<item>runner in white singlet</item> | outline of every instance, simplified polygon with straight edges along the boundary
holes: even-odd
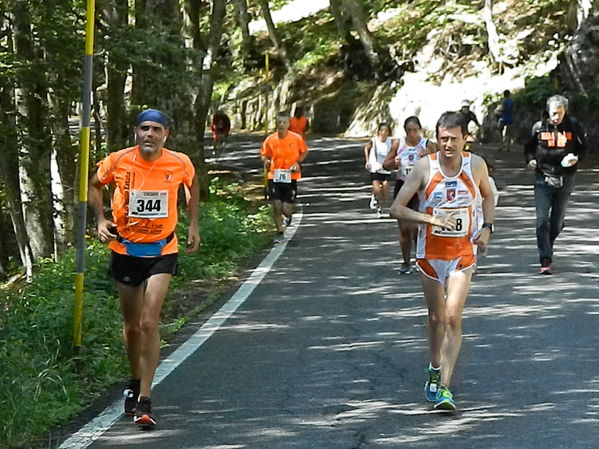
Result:
[[[418,117],[414,116],[409,116],[404,123],[404,129],[407,135],[399,140],[398,146],[394,146],[387,156],[383,164],[384,168],[391,170],[397,169],[397,177],[394,190],[394,199],[404,183],[406,178],[417,162],[422,156],[436,151],[436,145],[421,135],[422,127]],[[410,262],[412,243],[416,239],[417,225],[413,223],[398,220],[399,234],[399,240],[403,261],[402,265],[399,271],[400,274],[410,274],[412,270]],[[416,211],[418,207],[418,199],[416,194],[407,205]]]
[[[380,123],[377,130],[377,136],[373,137],[366,145],[364,149],[365,167],[369,172],[373,190],[369,205],[371,209],[376,209],[378,218],[382,217],[382,211],[386,201],[388,186],[388,180],[390,176],[390,171],[383,169],[383,163],[387,155],[393,146],[393,142],[390,137],[391,133],[391,127],[386,123]]]

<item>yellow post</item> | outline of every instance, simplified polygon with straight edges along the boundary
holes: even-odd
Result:
[[[79,351],[82,341],[83,302],[85,259],[85,241],[89,164],[90,123],[91,113],[91,96],[95,17],[95,0],[87,0],[86,34],[85,43],[84,70],[82,102],[82,115],[80,135],[80,166],[79,171],[80,175],[79,182],[77,213],[76,246],[76,270],[73,327],[73,345],[75,352]]]

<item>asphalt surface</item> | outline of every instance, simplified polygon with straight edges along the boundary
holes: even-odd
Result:
[[[418,274],[400,276],[396,221],[376,218],[367,206],[370,191],[367,173],[363,169],[363,141],[322,138],[310,139],[311,154],[304,165],[305,180],[300,183],[301,224],[280,258],[247,300],[213,336],[153,391],[153,402],[159,425],[154,431],[140,431],[126,418],[119,420],[89,448],[200,449],[234,449],[491,448],[599,448],[599,279],[598,170],[586,170],[578,174],[578,186],[570,202],[566,227],[557,242],[553,276],[538,276],[531,173],[524,170],[520,153],[500,153],[488,147],[479,151],[498,166],[495,177],[501,195],[496,213],[496,226],[488,256],[481,261],[464,314],[464,344],[452,385],[459,410],[454,414],[434,412],[424,398],[425,368],[427,364],[426,315]],[[231,144],[224,162],[258,172],[257,150],[261,138],[250,135]]]

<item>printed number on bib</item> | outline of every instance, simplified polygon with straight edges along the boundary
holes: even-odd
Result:
[[[402,166],[401,168],[401,172],[404,177],[407,177],[412,170],[413,170],[413,166]]]
[[[274,169],[274,182],[281,183],[291,183],[291,170],[278,169]]]
[[[454,219],[456,223],[455,229],[451,230],[436,226],[433,226],[432,234],[437,236],[448,237],[462,237],[466,236],[470,227],[470,216],[468,208],[435,208],[432,215],[436,218],[443,218],[450,217]]]
[[[129,217],[144,218],[164,218],[168,217],[168,191],[147,191],[131,190],[129,197]]]

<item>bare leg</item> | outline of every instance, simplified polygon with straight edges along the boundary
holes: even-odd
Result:
[[[460,351],[462,342],[462,315],[464,306],[469,292],[471,279],[473,273],[473,269],[469,269],[464,271],[456,271],[451,273],[447,281],[447,295],[445,311],[445,337],[443,343],[441,358],[442,374],[442,385],[449,386]]]
[[[159,320],[161,311],[172,275],[164,273],[151,276],[147,281],[146,287],[130,287],[118,284],[119,297],[121,298],[121,306],[125,320],[125,341],[133,378],[140,378],[140,396],[151,397],[151,386],[159,359],[160,344],[159,331]]]
[[[294,211],[294,204],[292,203],[283,202],[282,205],[282,214],[286,216],[287,218],[291,217]]]
[[[141,379],[141,369],[139,364],[140,356],[141,340],[140,319],[145,288],[145,284],[135,287],[117,283],[117,289],[120,301],[123,318],[123,339],[130,367],[132,379]]]
[[[273,220],[275,224],[277,232],[283,232],[282,216],[283,208],[282,202],[279,200],[273,200],[272,202]]]
[[[383,181],[381,184],[380,198],[379,203],[379,209],[381,209],[382,210],[386,203],[387,196],[388,190],[388,181]]]
[[[404,263],[409,263],[411,255],[412,242],[414,239],[414,234],[416,230],[416,226],[411,223],[403,222],[398,220],[399,234],[399,239],[400,247]]]
[[[434,367],[441,367],[441,354],[445,332],[446,323],[445,318],[446,313],[445,308],[445,297],[444,288],[442,284],[422,274],[421,275],[421,281],[426,302],[428,309],[428,337],[431,362]]]
[[[384,199],[382,195],[383,195],[382,191],[383,191],[382,187],[382,183],[379,181],[373,181],[372,183],[373,189],[373,193],[378,202],[378,206],[377,207],[378,209],[382,208]]]

